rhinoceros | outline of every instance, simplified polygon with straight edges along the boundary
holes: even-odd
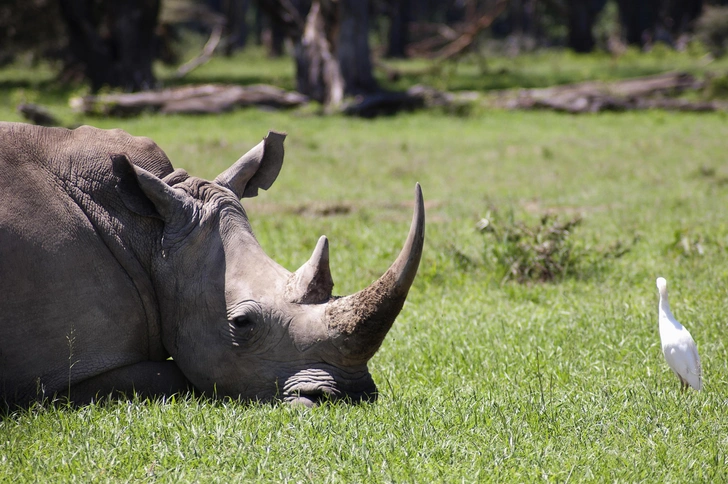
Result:
[[[284,134],[272,132],[213,181],[201,179],[173,167],[165,153],[151,140],[118,130],[47,128],[17,123],[0,123],[0,399],[11,405],[25,405],[37,399],[61,394],[78,404],[111,394],[157,397],[190,390],[204,395],[265,402],[280,401],[313,405],[324,399],[344,399],[354,402],[375,400],[378,392],[367,366],[402,308],[417,271],[424,244],[424,204],[419,183],[415,188],[415,209],[408,236],[398,258],[380,278],[361,291],[345,297],[334,297],[327,238],[321,236],[308,262],[292,273],[267,256],[257,241],[240,200],[272,186],[282,166]]]

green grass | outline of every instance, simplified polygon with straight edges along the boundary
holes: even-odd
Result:
[[[482,56],[479,62],[473,53],[461,61],[448,61],[440,65],[441,69],[423,77],[417,74],[428,67],[428,63],[417,64],[407,60],[401,64],[405,74],[398,84],[403,87],[420,82],[443,89],[456,91],[463,90],[485,91],[495,89],[550,87],[555,85],[599,79],[608,81],[657,74],[672,71],[682,71],[701,76],[707,71],[724,73],[728,65],[728,59],[714,60],[697,46],[684,52],[676,52],[658,44],[652,52],[645,54],[631,48],[618,57],[601,52],[586,55],[565,51],[543,50],[510,58],[499,56]]]
[[[288,131],[286,162],[273,188],[244,203],[261,244],[272,257],[292,271],[307,260],[319,235],[329,235],[335,292],[345,294],[361,288],[384,271],[402,245],[410,219],[415,181],[421,182],[427,206],[427,238],[420,270],[402,313],[369,366],[382,394],[378,402],[359,406],[327,405],[313,409],[180,399],[19,411],[0,420],[0,481],[312,482],[571,481],[722,482],[728,478],[728,353],[725,334],[728,293],[728,170],[724,161],[728,126],[726,115],[648,112],[575,116],[543,112],[484,112],[465,117],[420,113],[370,120],[245,110],[217,116],[179,116],[81,120],[102,127],[118,127],[156,140],[177,166],[212,179],[271,129]],[[573,235],[581,247],[594,250],[620,241],[634,245],[623,257],[558,283],[504,284],[486,259],[488,239],[475,226],[492,206],[526,221],[536,221],[545,212],[584,219]],[[705,391],[680,394],[678,379],[669,371],[658,346],[656,276],[667,277],[674,314],[693,332],[703,361]],[[0,119],[18,120],[7,100],[18,93],[6,91],[0,107]],[[52,95],[23,86],[34,95],[52,100]],[[688,250],[699,240],[704,253]]]

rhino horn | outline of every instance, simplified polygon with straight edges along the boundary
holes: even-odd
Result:
[[[330,270],[329,261],[329,247],[328,240],[325,236],[321,236],[318,241],[311,257],[306,263],[293,274],[292,274],[288,284],[289,298],[291,302],[302,304],[314,304],[327,301],[331,296],[334,285]]]
[[[401,309],[417,272],[423,248],[425,231],[425,216],[422,192],[418,182],[415,191],[415,205],[413,218],[407,240],[397,259],[381,277],[366,288],[352,295],[334,300],[327,305],[326,316],[328,327],[334,343],[341,353],[350,358],[367,361],[378,349]]]
[[[284,154],[283,143],[287,134],[270,131],[266,138],[244,155],[229,168],[215,179],[215,183],[231,190],[239,199],[257,196],[259,187],[266,190],[270,187],[277,177],[282,166]]]

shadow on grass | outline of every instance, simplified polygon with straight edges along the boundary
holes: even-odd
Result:
[[[47,79],[39,80],[28,78],[23,79],[10,79],[0,80],[0,94],[6,94],[11,91],[19,89],[25,89],[33,91],[38,91],[38,94],[49,97],[54,97],[66,95],[67,96],[79,89],[80,85],[62,83],[54,79]]]
[[[184,402],[199,404],[203,403],[216,402],[217,400],[193,391],[179,393],[163,396],[147,396],[136,393],[128,394],[124,392],[116,392],[106,395],[100,395],[89,401],[79,403],[68,400],[65,395],[58,395],[21,404],[0,403],[0,421],[12,419],[33,413],[56,412],[62,410],[68,410],[75,411],[87,407],[107,408],[122,404],[146,405],[153,404],[157,405],[169,403]],[[248,403],[241,401],[237,403],[243,404]]]

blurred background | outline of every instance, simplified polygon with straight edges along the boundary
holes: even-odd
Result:
[[[728,45],[728,0],[278,0],[1,0],[0,5],[0,68],[18,64],[29,66],[45,63],[53,72],[53,83],[88,87],[92,93],[107,88],[130,92],[177,84],[191,72],[214,57],[231,56],[247,49],[262,49],[270,59],[289,58],[294,65],[295,85],[286,86],[322,103],[339,103],[344,96],[376,93],[395,86],[402,74],[395,59],[427,59],[421,68],[441,69],[444,61],[455,63],[464,57],[480,66],[480,74],[494,73],[487,59],[552,49],[581,53],[600,52],[614,59],[626,53],[666,49],[682,52],[691,49],[715,59],[723,56]]]

